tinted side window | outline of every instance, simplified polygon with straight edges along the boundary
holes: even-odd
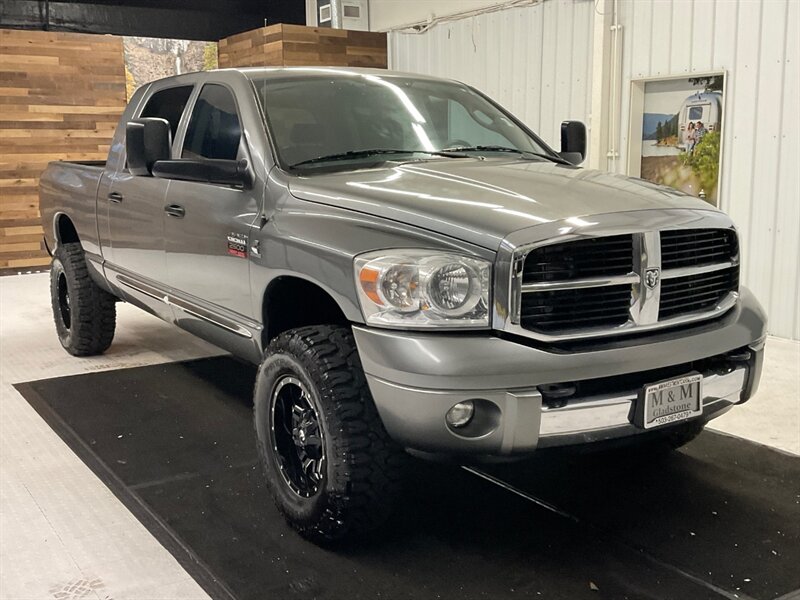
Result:
[[[194,107],[183,147],[182,158],[203,158],[236,160],[241,134],[241,127],[232,93],[224,85],[208,84],[203,87]]]
[[[162,90],[155,93],[148,101],[140,116],[162,118],[169,122],[173,139],[174,139],[181,116],[185,108],[192,91],[192,86],[182,86]]]

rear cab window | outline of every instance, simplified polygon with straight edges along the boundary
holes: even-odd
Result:
[[[242,129],[233,94],[227,87],[217,84],[205,84],[202,89],[195,104],[187,130],[181,154],[181,158],[194,158],[234,160],[238,158],[242,133]]]
[[[192,85],[163,89],[153,94],[146,104],[140,115],[143,118],[162,118],[168,121],[171,130],[172,138],[174,140],[179,123],[193,89]]]
[[[171,142],[174,142],[179,124],[193,90],[194,85],[186,85],[163,89],[156,92],[148,99],[138,118],[163,118],[170,124]],[[123,169],[127,171],[128,167],[126,156]]]

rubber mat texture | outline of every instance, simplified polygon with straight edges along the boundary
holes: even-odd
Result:
[[[666,460],[646,461],[631,450],[589,455],[549,450],[524,463],[480,468],[507,487],[501,487],[454,466],[418,463],[398,515],[376,536],[324,549],[302,540],[284,523],[264,488],[255,450],[251,394],[256,369],[229,358],[215,358],[36,381],[15,386],[35,409],[214,598],[393,598],[651,598],[655,599],[752,598],[771,600],[800,588],[800,459],[756,444],[708,432]]]

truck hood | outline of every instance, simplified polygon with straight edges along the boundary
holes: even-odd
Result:
[[[548,162],[477,158],[440,160],[390,165],[375,169],[320,174],[292,178],[289,184],[290,192],[297,198],[353,210],[410,224],[495,250],[508,234],[531,226],[570,218],[629,211],[678,208],[714,210],[708,203],[678,191],[642,180],[595,170],[584,169]]]

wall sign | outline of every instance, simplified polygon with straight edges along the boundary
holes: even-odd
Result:
[[[723,126],[724,92],[724,74],[719,73],[657,80],[633,81],[631,125],[629,156],[629,173],[647,180],[672,187],[701,198],[714,205],[718,206]]]

